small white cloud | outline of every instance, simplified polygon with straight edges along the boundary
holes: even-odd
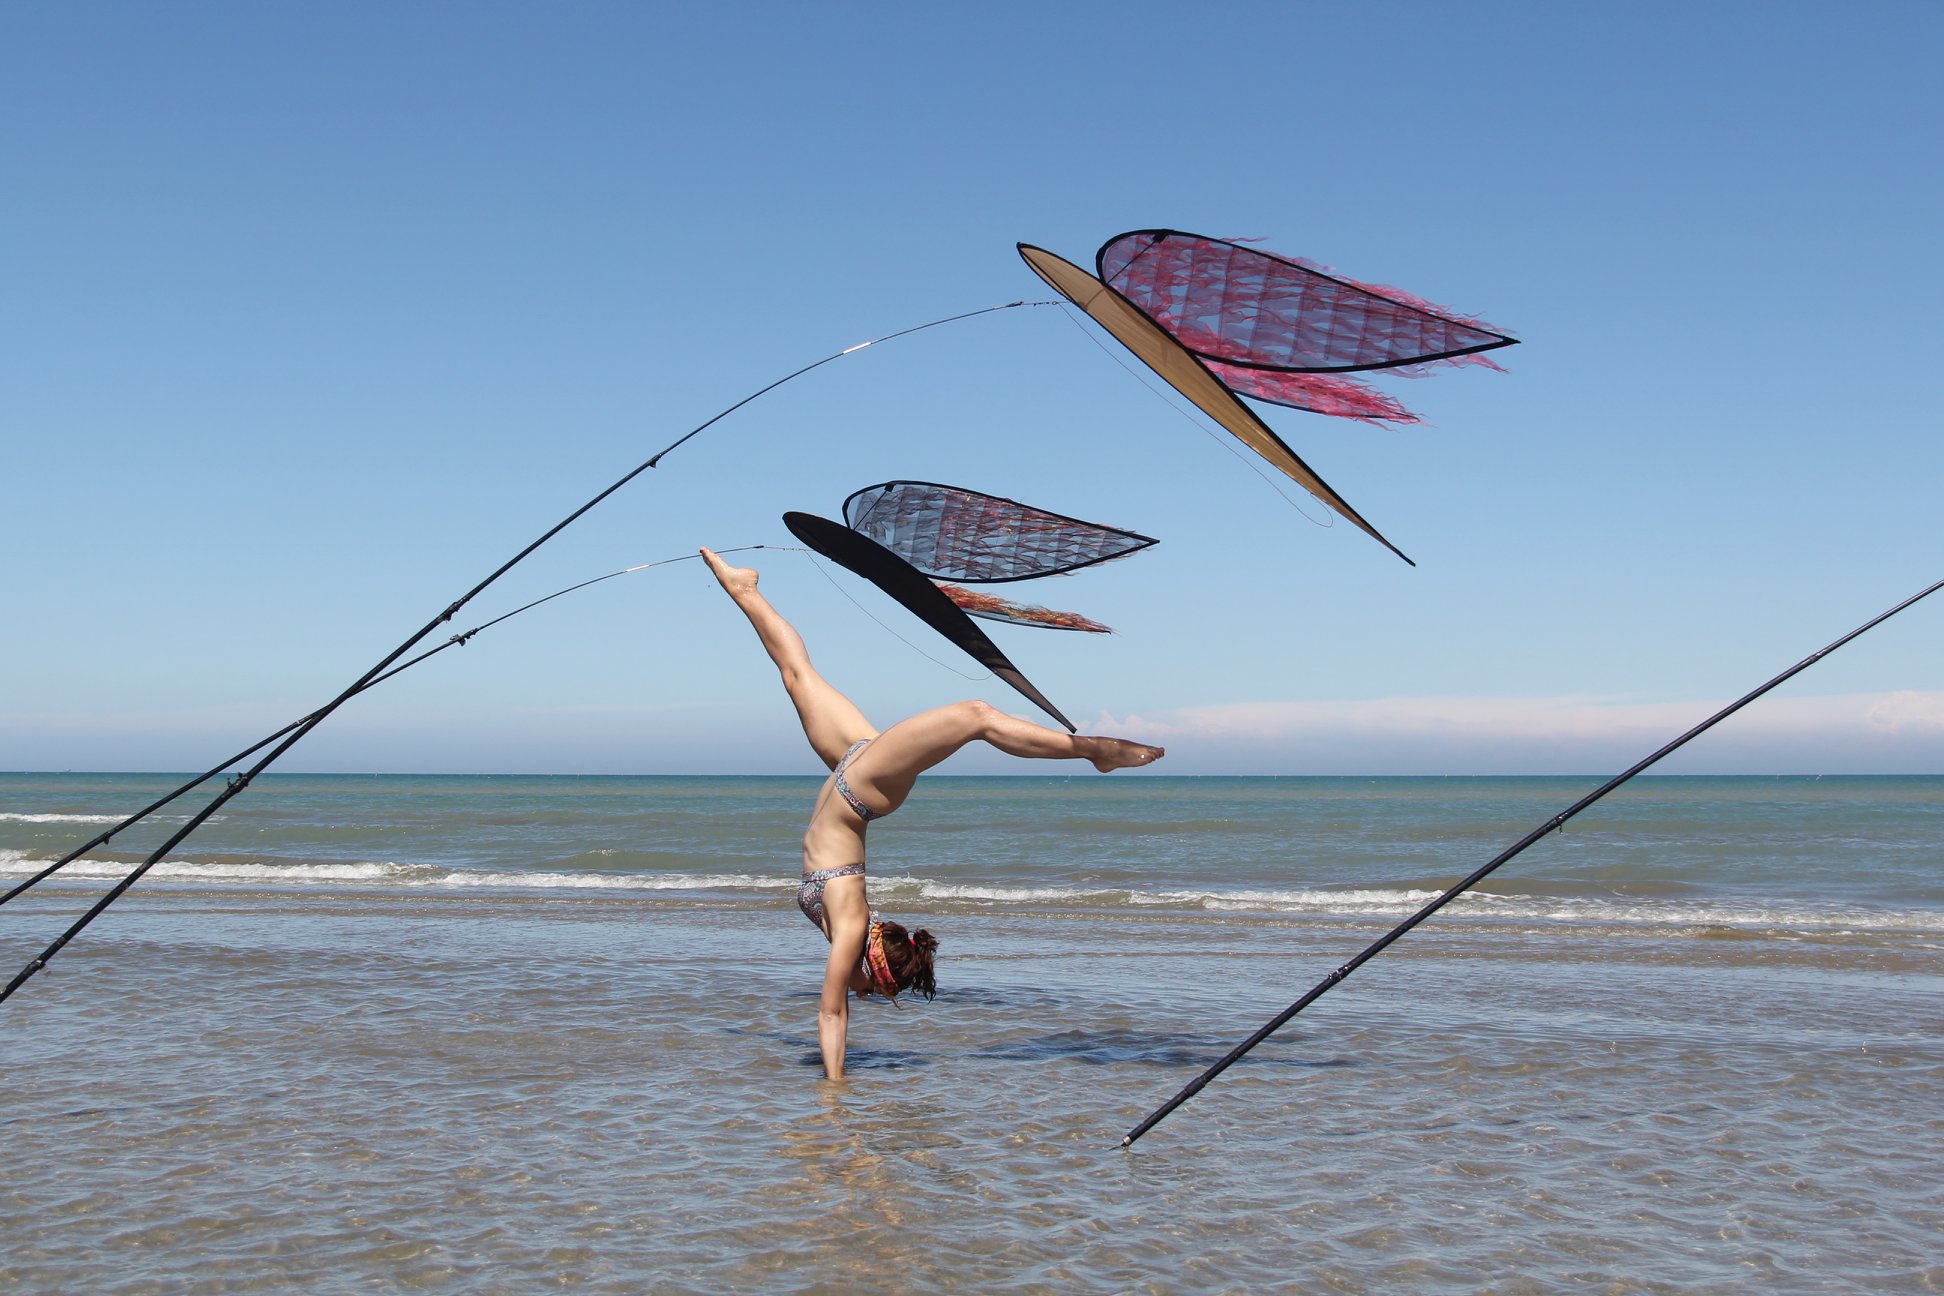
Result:
[[[1944,693],[1907,691],[1899,691],[1876,697],[1867,708],[1866,719],[1871,727],[1894,733],[1929,733],[1944,732]]]

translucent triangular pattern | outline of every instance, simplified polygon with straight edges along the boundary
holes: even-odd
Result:
[[[1232,366],[1301,372],[1349,372],[1447,360],[1513,344],[1517,340],[1409,294],[1342,279],[1310,265],[1224,240],[1169,230],[1143,230],[1120,235],[1101,247],[1096,259],[1100,278],[1197,355]]]
[[[931,482],[899,480],[862,488],[844,501],[844,518],[852,529],[884,546],[926,575],[940,580],[991,583],[1026,580],[1075,570],[1120,558],[1156,543],[1154,539],[1128,531],[1078,519],[968,489]]]

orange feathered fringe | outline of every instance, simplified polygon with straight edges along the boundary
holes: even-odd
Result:
[[[934,582],[952,601],[968,614],[1017,624],[1094,633],[1112,633],[1110,627],[1076,613],[1054,610],[1040,606],[1014,602],[983,592],[941,582]]]

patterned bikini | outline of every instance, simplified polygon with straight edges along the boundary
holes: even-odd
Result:
[[[827,917],[823,896],[826,883],[837,878],[862,875],[866,872],[865,863],[859,862],[834,868],[812,871],[804,874],[797,895],[797,902],[800,909],[813,924],[827,933]],[[834,769],[834,788],[855,813],[867,823],[888,813],[871,810],[863,804],[849,785],[844,771],[856,754],[872,740],[865,739],[852,744]],[[878,914],[872,910],[870,919],[874,923],[880,921]]]
[[[873,908],[869,913],[869,922],[861,963],[876,993],[896,1006],[900,986],[892,969],[885,946],[884,920]],[[829,939],[823,893],[825,884],[831,879],[865,874],[865,865],[860,862],[831,869],[814,871],[804,875],[797,897],[799,908]]]
[[[864,805],[848,784],[845,774],[847,766],[858,752],[873,740],[866,738],[851,745],[835,767],[834,773],[835,789],[855,813],[867,823],[888,813],[871,810]]]
[[[815,871],[804,874],[797,895],[797,903],[800,909],[812,923],[827,934],[827,918],[823,891],[827,882],[837,878],[862,875],[866,872],[865,863],[860,862],[835,868]],[[878,918],[874,910],[871,915],[873,922]]]

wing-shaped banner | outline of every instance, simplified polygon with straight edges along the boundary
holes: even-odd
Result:
[[[871,582],[1045,712],[1072,733],[1076,728],[1012,663],[951,599],[912,565],[872,539],[826,518],[799,512],[787,512],[782,519],[790,531],[807,546]]]
[[[1078,306],[1173,387],[1268,462],[1405,561],[1413,562],[1331,488],[1241,400],[1201,359],[1117,291],[1088,272],[1043,249],[1023,243],[1017,246],[1021,256],[1042,279]]]
[[[1140,230],[1117,236],[1101,248],[1095,261],[1100,278],[1199,357],[1229,366],[1303,373],[1353,372],[1451,360],[1514,344],[1517,340],[1398,290],[1345,280],[1311,265],[1224,240],[1169,230]]]
[[[843,512],[849,527],[891,550],[925,575],[942,580],[999,583],[1065,573],[1120,558],[1156,543],[1152,538],[959,487],[919,481],[892,481],[860,489],[845,500]]]

